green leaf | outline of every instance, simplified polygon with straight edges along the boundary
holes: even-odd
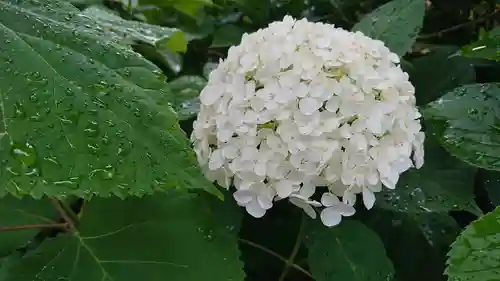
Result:
[[[423,167],[419,169],[410,169],[402,174],[395,189],[391,190],[387,189],[377,194],[378,200],[376,204],[381,208],[408,213],[415,213],[438,212],[444,213],[453,210],[467,210],[476,214],[480,214],[481,212],[474,202],[474,177],[476,169],[466,164],[451,156],[437,144],[427,137],[425,144],[425,159]]]
[[[430,280],[442,280],[442,273],[444,269],[445,256],[449,246],[454,240],[459,231],[458,227],[452,218],[445,214],[430,213],[414,214],[408,214],[375,208],[361,215],[364,223],[378,234],[384,243],[387,253],[394,265],[397,280],[413,281]]]
[[[472,58],[476,58],[500,61],[500,27],[496,27],[488,32],[483,34],[479,40],[468,45],[463,47],[460,51],[459,54],[465,57]]]
[[[98,25],[97,28],[110,36],[117,41],[127,44],[132,44],[135,40],[153,45],[160,41],[165,41],[174,36],[180,32],[178,29],[149,24],[136,21],[129,21],[121,18],[110,10],[109,10],[95,6],[92,6],[82,11],[79,15],[91,19]],[[95,26],[88,26],[85,28],[95,29]]]
[[[180,31],[173,33],[168,39],[156,43],[156,46],[161,49],[162,48],[166,48],[173,52],[180,53],[184,53],[187,51],[187,47],[188,43],[185,37],[184,32]]]
[[[195,116],[199,112],[200,104],[199,97],[198,99],[199,94],[207,82],[204,78],[197,76],[182,76],[174,80],[169,83],[169,87],[172,92],[172,99],[170,100],[179,117],[180,120],[186,120],[190,118]]]
[[[353,28],[353,31],[362,31],[366,36],[383,41],[390,50],[400,56],[402,56],[411,49],[422,26],[425,13],[425,0],[394,0],[381,6],[362,18]]]
[[[243,29],[235,25],[228,24],[222,26],[218,29],[216,31],[214,35],[212,43],[210,47],[227,47],[239,44],[242,36],[244,33]]]
[[[174,110],[159,103],[164,99],[167,84],[159,69],[128,48],[115,43],[103,32],[98,30],[80,29],[79,26],[99,26],[96,22],[78,15],[60,2],[51,0],[23,1],[0,1],[0,60],[5,64],[0,69],[0,158],[2,162],[0,173],[0,198],[9,193],[21,196],[28,195],[38,198],[45,194],[50,196],[63,197],[70,195],[88,197],[93,194],[108,196],[113,194],[120,196],[149,194],[157,190],[176,188],[208,189],[218,195],[218,190],[204,178],[199,169],[188,139],[180,128]]]
[[[216,281],[225,280],[244,281],[244,275],[239,257],[236,225],[227,224],[228,220],[220,218],[220,210],[214,210],[207,201],[189,194],[169,193],[146,196],[142,198],[130,197],[124,200],[116,198],[94,198],[83,209],[78,232],[60,235],[53,239],[44,241],[36,251],[25,256],[21,262],[9,269],[9,275],[6,281],[25,281],[37,279],[48,281],[68,280],[79,281],[99,280],[108,281],[145,280],[149,281],[172,280],[199,280]]]
[[[40,224],[50,224],[57,223],[52,219],[56,214],[56,212],[48,200],[35,200],[31,198],[26,198],[20,199],[9,196],[4,198],[0,199],[0,228],[8,228]],[[24,245],[30,240],[39,232],[40,228],[28,228],[24,229],[9,231],[0,231],[0,258],[12,252],[12,251]]]
[[[500,235],[500,208],[498,208],[473,222],[464,230],[453,244],[448,254],[447,267],[445,273],[448,277],[448,281],[493,281],[500,280],[500,275],[498,269],[500,265],[499,255],[500,241],[498,238]]]
[[[500,172],[494,171],[480,170],[479,175],[480,180],[483,185],[483,187],[486,191],[488,195],[488,197],[491,203],[495,206],[500,206]]]
[[[496,148],[500,145],[500,89],[498,84],[472,84],[457,88],[449,92],[439,99],[427,105],[423,112],[425,118],[428,122],[432,133],[449,153],[465,162],[475,166],[490,170],[500,170],[500,150]]]
[[[317,221],[312,222],[307,225],[307,234],[306,245],[309,250],[309,255],[308,259],[310,268],[313,275],[317,281],[349,280],[350,281],[364,281],[368,280],[377,281],[393,280],[394,270],[391,262],[386,255],[383,243],[376,234],[360,222],[349,220],[341,222],[339,226],[328,228]]]
[[[445,93],[459,86],[475,82],[475,72],[473,67],[468,59],[461,57],[448,57],[452,54],[457,51],[457,47],[447,46],[439,46],[431,49],[430,53],[422,57],[412,60],[412,66],[409,71],[410,79],[416,90],[417,105],[422,105],[426,104],[438,98]]]

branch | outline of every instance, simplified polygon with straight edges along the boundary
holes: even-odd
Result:
[[[500,10],[496,10],[484,16],[471,21],[466,22],[447,28],[441,30],[437,32],[429,34],[423,34],[419,36],[418,35],[418,39],[428,39],[430,38],[442,36],[442,34],[460,29],[469,25],[472,25],[484,21],[498,13]]]
[[[294,247],[293,246],[292,252],[289,258],[286,262],[285,266],[278,280],[279,281],[284,281],[289,270],[292,265],[294,265],[294,262],[299,250],[302,243],[302,236],[305,225],[305,220],[302,214],[301,218],[301,222],[297,236]]]
[[[277,258],[285,263],[287,263],[288,262],[286,258],[275,252],[263,246],[251,241],[241,238],[239,238],[239,241],[244,244],[246,244],[253,247],[263,251]],[[300,271],[312,279],[314,279],[314,277],[307,270],[296,264],[291,264],[290,266]]]
[[[36,224],[26,225],[16,226],[4,227],[0,227],[0,232],[10,231],[23,230],[30,229],[49,228],[61,228],[63,229],[67,227],[69,225],[65,223],[59,223],[57,224]]]
[[[68,213],[63,207],[61,202],[55,198],[51,197],[48,199],[50,199],[52,203],[55,207],[61,216],[67,224],[68,225],[68,229],[73,232],[76,232],[77,230],[75,226],[74,222],[71,218]]]

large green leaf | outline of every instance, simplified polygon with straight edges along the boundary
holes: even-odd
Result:
[[[391,262],[385,252],[384,246],[378,235],[360,222],[347,220],[342,222],[339,226],[330,228],[326,227],[317,221],[312,222],[307,225],[307,235],[306,244],[309,250],[309,265],[312,273],[317,281],[331,281],[338,280],[361,281],[371,280],[372,281],[384,281],[391,280],[394,274],[394,270]]]
[[[459,229],[453,219],[445,214],[427,213],[417,214],[408,214],[375,208],[361,215],[361,220],[378,234],[384,243],[388,255],[394,264],[397,279],[407,281],[419,281],[423,280],[432,281],[442,281],[442,273],[444,269],[445,256],[449,246],[454,240],[458,234]]]
[[[488,195],[488,197],[491,203],[495,206],[500,206],[500,172],[494,171],[492,171],[480,170],[479,176],[484,188],[486,191]]]
[[[416,99],[418,105],[424,105],[438,98],[447,92],[459,86],[475,82],[475,71],[469,59],[457,56],[450,57],[450,55],[457,51],[457,47],[447,46],[438,46],[431,48],[430,53],[422,57],[412,60],[412,66],[409,73],[412,84],[416,87]]]
[[[472,43],[464,47],[460,50],[460,54],[465,57],[474,58],[478,58],[491,60],[500,61],[500,26],[487,32],[482,33],[478,41]]]
[[[78,233],[60,235],[53,239],[44,241],[36,251],[27,254],[22,261],[10,268],[7,281],[25,281],[37,279],[48,281],[70,280],[77,281],[87,281],[92,280],[115,281],[141,280],[148,281],[175,280],[196,281],[200,280],[215,281],[225,280],[244,281],[244,275],[239,257],[237,237],[238,227],[224,217],[229,215],[225,209],[214,209],[204,198],[186,194],[169,193],[142,197],[130,197],[124,200],[116,198],[94,198],[83,208]]]
[[[18,199],[10,196],[4,198],[0,199],[0,228],[8,228],[42,224],[51,224],[55,223],[54,219],[56,212],[49,200],[36,200],[29,198]],[[5,256],[26,243],[35,236],[40,229],[30,227],[30,228],[8,231],[0,231],[0,257]]]
[[[500,132],[500,88],[498,84],[472,84],[457,88],[435,101],[429,104],[423,111],[425,119],[429,121],[430,129],[433,135],[438,138],[444,148],[456,157],[472,165],[491,170],[500,170]]]
[[[365,16],[353,27],[353,31],[360,31],[369,37],[383,41],[391,51],[401,56],[410,50],[422,26],[425,12],[425,0],[394,0],[381,6],[372,12]]]
[[[170,100],[174,109],[177,113],[180,120],[185,120],[195,116],[199,112],[200,104],[199,98],[199,94],[207,82],[203,77],[197,76],[182,76],[174,80],[169,83],[169,88],[172,93]]]
[[[169,188],[197,188],[217,190],[201,175],[187,137],[180,129],[174,110],[158,103],[164,99],[165,82],[159,70],[136,53],[110,40],[107,33],[99,30],[92,31],[88,28],[99,25],[90,19],[79,16],[66,4],[50,0],[16,1],[0,1],[0,61],[4,63],[0,70],[0,197],[8,193],[40,197],[44,194],[60,197],[72,194],[80,196],[95,194],[104,196],[113,194],[124,197],[129,194],[141,195]]]
[[[500,238],[500,207],[473,222],[464,230],[453,244],[448,254],[447,267],[445,273],[448,277],[448,281],[496,281],[500,280]]]
[[[238,45],[244,32],[244,30],[239,27],[235,25],[229,24],[221,26],[219,29],[217,29],[214,35],[213,40],[211,44],[211,47],[228,47],[234,45]]]
[[[474,202],[474,177],[476,169],[458,160],[450,155],[436,143],[428,138],[425,143],[425,159],[423,167],[419,169],[410,169],[402,174],[395,189],[393,190],[386,189],[382,192],[377,194],[378,200],[376,205],[386,209],[408,213],[445,212],[452,210],[467,210],[479,215],[480,211]]]

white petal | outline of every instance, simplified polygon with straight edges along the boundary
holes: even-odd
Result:
[[[315,192],[315,186],[312,184],[308,184],[304,183],[299,192],[300,195],[306,198],[310,198]]]
[[[368,210],[372,208],[374,205],[376,199],[375,196],[373,192],[367,188],[363,188],[362,194],[363,200],[363,202],[365,206]]]
[[[314,209],[311,205],[307,204],[302,208],[307,215],[313,219],[315,219],[317,214],[316,213]]]
[[[241,205],[245,205],[249,203],[254,198],[254,194],[252,191],[248,190],[239,190],[233,193],[233,197],[237,202],[237,203]]]
[[[340,203],[336,205],[329,208],[331,208],[343,216],[350,216],[354,215],[356,211],[355,210],[353,206],[344,203]]]
[[[268,209],[272,208],[273,204],[272,199],[274,198],[264,195],[260,195],[257,197],[257,201],[262,208],[267,210]]]
[[[212,87],[207,86],[201,91],[200,96],[200,100],[203,105],[209,106],[213,104],[221,97],[222,93],[222,92],[215,87],[211,86]]]
[[[299,109],[302,114],[307,115],[311,115],[315,112],[321,107],[321,103],[316,99],[312,98],[304,98],[300,100],[299,105]]]
[[[326,104],[326,110],[327,110],[334,113],[339,109],[340,103],[340,98],[336,96],[332,96],[328,101]]]
[[[321,202],[324,206],[328,207],[333,206],[339,203],[340,203],[340,201],[337,196],[336,196],[333,194],[325,192],[322,196],[321,198]]]
[[[210,157],[209,164],[209,169],[211,170],[215,170],[221,168],[224,163],[224,159],[223,157],[220,149],[218,149],[213,151]]]
[[[260,218],[264,216],[266,212],[266,210],[260,206],[257,200],[252,200],[250,203],[245,206],[247,212],[252,216],[256,218]]]
[[[321,220],[325,226],[330,227],[337,225],[341,222],[342,217],[336,210],[329,208],[325,208],[325,209],[321,211],[320,216]]]
[[[295,187],[291,181],[286,180],[282,180],[273,185],[279,197],[284,198],[288,197],[294,191],[294,187]]]

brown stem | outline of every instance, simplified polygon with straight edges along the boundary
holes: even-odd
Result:
[[[77,230],[73,221],[61,205],[61,203],[55,198],[51,197],[48,199],[50,199],[52,203],[55,207],[68,226],[68,228],[71,232],[75,232]]]
[[[65,223],[59,223],[57,224],[36,224],[26,225],[14,226],[4,227],[0,227],[0,232],[10,231],[23,230],[29,229],[48,228],[65,228],[69,225]]]
[[[286,263],[288,262],[286,258],[275,252],[261,245],[251,241],[241,238],[239,240],[240,242],[258,249],[271,255]],[[312,279],[314,279],[314,277],[307,270],[300,266],[296,264],[290,264],[291,267],[300,271]]]
[[[418,35],[418,39],[428,39],[430,38],[442,36],[442,34],[456,30],[460,29],[466,26],[482,22],[493,16],[500,11],[500,9],[496,9],[495,11],[477,19],[463,23],[447,28],[441,30],[437,32],[429,34],[423,34],[419,36]]]

